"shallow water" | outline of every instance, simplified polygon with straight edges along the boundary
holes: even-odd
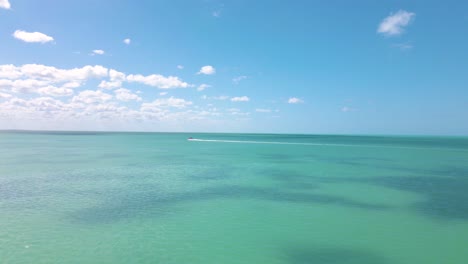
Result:
[[[227,134],[44,132],[0,132],[0,263],[300,263],[438,263],[466,263],[468,259],[468,178],[468,137],[390,137],[368,136],[292,135]],[[187,141],[190,135],[199,141]]]

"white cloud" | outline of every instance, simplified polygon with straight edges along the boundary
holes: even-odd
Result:
[[[34,113],[39,114],[44,112],[57,111],[65,111],[65,104],[58,100],[56,100],[50,97],[39,97],[30,100],[26,100],[18,98],[12,98],[8,101],[4,103],[0,104],[0,108],[3,112],[7,112],[13,116],[23,113],[30,114]]]
[[[122,84],[121,80],[125,80],[125,74],[112,69],[110,70],[98,65],[94,66],[85,66],[81,68],[67,69],[60,69],[53,67],[43,65],[31,64],[27,64],[22,66],[6,65],[0,65],[0,90],[15,93],[35,93],[54,97],[59,96],[71,96],[73,93],[73,88],[78,88],[86,81],[91,78],[100,78],[108,76],[111,81],[101,81],[98,87],[107,89],[120,88]],[[78,102],[89,103],[109,100],[112,96],[101,92],[93,91],[85,91],[74,97],[72,102]],[[117,100],[139,100],[139,97],[133,94],[126,93],[125,90],[119,90]],[[100,95],[102,99],[97,99]]]
[[[210,97],[206,95],[202,95],[201,98],[201,99],[208,100],[218,100],[223,101],[229,99],[229,96],[222,95],[220,96],[214,96]]]
[[[303,103],[304,101],[302,99],[294,97],[292,97],[288,99],[288,103],[290,104],[294,104]]]
[[[210,116],[217,117],[221,116],[223,114],[219,112],[218,111],[215,107],[211,109],[199,111],[192,111],[191,114],[192,114],[190,118],[190,119],[195,120],[200,120],[205,119]]]
[[[113,69],[110,69],[109,71],[109,75],[110,81],[106,81],[104,80],[97,86],[100,88],[109,89],[118,88],[122,86],[122,81],[125,81],[126,77],[127,76],[123,73]]]
[[[72,100],[73,103],[83,103],[87,104],[100,103],[108,101],[112,99],[112,95],[105,93],[101,91],[86,90],[81,92],[78,95],[73,97]]]
[[[95,49],[97,50],[93,50],[92,53],[92,54],[97,55],[102,55],[106,52],[105,51],[100,49]]]
[[[124,43],[128,45],[131,43],[131,39],[129,38],[127,38],[123,40],[123,44]]]
[[[246,102],[250,100],[249,97],[245,96],[240,96],[242,97],[232,97],[230,100],[233,102]]]
[[[62,85],[63,88],[77,88],[81,86],[82,85],[78,82],[74,81],[70,82],[68,82]]]
[[[46,87],[50,85],[57,86],[58,83],[63,88],[77,88],[85,81],[91,78],[99,78],[106,77],[108,73],[107,69],[99,65],[93,66],[88,65],[81,68],[67,69],[60,69],[48,66],[35,64],[26,64],[21,66],[7,65],[0,65],[0,86],[14,92],[37,92],[38,89]]]
[[[47,80],[53,82],[78,81],[82,81],[91,78],[98,78],[107,76],[108,70],[104,67],[98,65],[94,66],[87,65],[81,68],[76,68],[67,70],[43,65],[33,64],[27,64],[19,67],[21,72],[23,76],[38,79]]]
[[[100,119],[106,122],[113,120],[123,120],[130,121],[141,120],[143,114],[138,111],[123,106],[119,106],[116,102],[104,101],[99,102],[94,100],[87,104],[80,100],[76,102],[71,101],[68,103],[48,97],[33,98],[35,99],[26,100],[19,98],[12,98],[8,101],[0,103],[0,119],[9,120],[9,124],[17,123],[19,121],[24,124],[30,124],[36,120],[41,128],[46,124],[50,127],[58,127],[55,125],[67,123],[74,125],[75,128],[83,128],[86,122],[92,122]],[[25,123],[22,120],[29,120]],[[97,121],[101,124],[103,122]]]
[[[61,101],[54,99],[50,97],[38,97],[40,98],[35,98],[29,101],[25,101],[26,105],[33,109],[40,111],[47,111],[60,110],[62,109],[64,104]]]
[[[0,99],[5,99],[13,97],[12,96],[12,95],[0,92]]]
[[[9,64],[0,66],[0,128],[5,128],[19,126],[32,128],[36,124],[35,129],[44,128],[43,123],[48,129],[81,128],[92,128],[96,125],[103,126],[108,122],[127,124],[141,121],[150,122],[155,121],[182,122],[220,116],[224,114],[216,110],[203,108],[186,99],[166,96],[167,92],[163,90],[160,95],[166,95],[150,103],[142,103],[144,97],[131,89],[122,88],[128,82],[137,82],[165,89],[180,87],[195,87],[175,77],[167,77],[155,74],[147,76],[137,74],[129,75],[114,69],[108,69],[98,65],[94,66],[88,65],[78,68],[64,69],[43,65],[29,64],[17,66]],[[215,100],[229,100],[228,95],[209,98]],[[85,85],[86,90],[75,91],[76,89]],[[103,90],[102,88],[114,88],[111,92]],[[91,82],[91,79],[97,79],[97,83]],[[99,88],[91,89],[99,83]],[[245,115],[239,111],[239,116]],[[85,126],[86,122],[92,126]],[[58,96],[61,100],[55,100]],[[123,102],[133,102],[127,104]]]
[[[177,65],[177,68],[181,70],[182,69],[184,69],[184,66],[182,65]]]
[[[100,113],[107,112],[117,112],[123,109],[126,109],[126,107],[120,107],[116,104],[111,102],[107,103],[102,103],[90,105],[86,106],[84,110],[85,113],[93,114],[93,112],[96,113],[96,112],[100,114]]]
[[[216,100],[221,100],[221,101],[229,99],[229,96],[222,95],[220,96],[215,96],[210,98]]]
[[[8,65],[0,65],[0,78],[15,79],[21,77],[22,75],[21,69],[11,64],[6,64]]]
[[[14,37],[25,42],[32,43],[45,43],[53,41],[55,39],[52,37],[47,35],[40,32],[28,32],[21,30],[16,30],[13,34]]]
[[[76,88],[79,83],[73,82],[66,83],[61,86],[63,87],[58,87],[51,85],[51,82],[42,80],[30,79],[20,79],[12,81],[13,80],[0,79],[0,89],[9,91],[15,93],[37,93],[42,95],[57,96],[69,96],[73,94],[73,90],[69,88]]]
[[[110,69],[109,72],[109,76],[111,81],[124,81],[126,77],[126,75],[124,73],[117,71],[113,69]]]
[[[127,75],[114,69],[108,69],[102,66],[98,65],[93,66],[87,65],[81,68],[63,69],[37,64],[27,64],[20,66],[8,64],[4,65],[0,65],[0,86],[3,90],[7,90],[15,92],[37,92],[38,89],[46,87],[50,85],[57,87],[68,88],[78,88],[88,80],[92,78],[101,79],[107,77],[110,79],[100,81],[98,88],[109,89],[121,88],[124,82],[137,82],[163,89],[191,87],[191,85],[174,76],[165,77],[165,76],[154,74],[148,76],[144,76],[139,74],[133,75]]]
[[[198,87],[197,86],[197,91],[202,91],[206,89],[207,88],[211,87],[211,85],[203,84],[202,84]]]
[[[231,115],[238,116],[248,116],[251,114],[248,112],[237,112],[233,111],[232,113],[231,111]]]
[[[38,93],[42,95],[46,95],[56,97],[66,96],[70,96],[73,94],[73,90],[69,88],[65,88],[61,87],[60,88],[52,86],[49,86],[41,88],[38,89]]]
[[[153,111],[156,109],[164,108],[168,107],[177,108],[184,108],[193,104],[191,101],[188,101],[184,99],[171,97],[169,98],[163,98],[157,99],[154,101],[150,103],[143,103],[141,107],[142,112],[143,111]]]
[[[122,82],[120,81],[103,81],[105,80],[101,81],[99,85],[97,86],[100,88],[107,89],[111,89],[118,88],[122,86]]]
[[[216,17],[220,17],[221,15],[221,10],[217,10],[212,12],[212,16]]]
[[[265,113],[269,113],[273,111],[270,109],[264,109],[259,108],[255,109],[256,112]]]
[[[124,88],[121,88],[114,91],[116,95],[116,99],[117,99],[121,101],[125,101],[125,102],[133,100],[138,101],[142,101],[142,98],[139,96],[133,93],[129,90]]]
[[[413,45],[408,43],[397,43],[399,44],[394,44],[393,46],[400,49],[400,50],[405,51],[409,50],[413,48]]]
[[[160,92],[159,95],[162,96],[166,95],[169,93],[167,92]]]
[[[406,27],[411,21],[415,15],[415,13],[408,12],[404,10],[399,10],[398,12],[387,17],[381,22],[378,28],[377,32],[389,36],[393,36],[402,34],[404,31],[404,27]]]
[[[39,80],[32,79],[28,79],[22,80],[24,79],[14,80],[15,81],[3,79],[1,80],[0,81],[0,89],[1,89],[9,91],[16,93],[30,93],[37,92],[37,89],[43,87],[47,86],[50,82]]]
[[[10,9],[11,7],[11,3],[10,5],[9,0],[0,0],[0,8],[6,9]]]
[[[344,112],[349,112],[356,111],[356,109],[346,106],[345,106],[341,108],[341,111]]]
[[[214,67],[213,66],[207,65],[208,66],[203,66],[197,74],[201,74],[210,75],[215,74],[216,71]]]
[[[180,80],[178,77],[173,76],[165,77],[161,75],[153,74],[148,76],[144,76],[139,74],[135,75],[128,75],[127,77],[127,81],[132,82],[137,82],[145,84],[151,86],[163,89],[180,88],[185,88],[189,87],[189,84]]]
[[[239,82],[248,78],[247,76],[239,76],[232,79],[232,81],[236,84],[240,83]]]

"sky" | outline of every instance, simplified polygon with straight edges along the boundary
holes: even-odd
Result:
[[[0,0],[0,129],[123,131],[295,133],[332,134],[468,135],[468,1],[392,0],[319,1],[239,0],[226,1],[216,0],[112,1]]]

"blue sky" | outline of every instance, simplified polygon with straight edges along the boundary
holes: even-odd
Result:
[[[464,1],[286,1],[220,1],[216,0],[132,1],[52,1],[0,0],[0,129],[172,131],[306,133],[361,134],[468,134],[468,3]]]

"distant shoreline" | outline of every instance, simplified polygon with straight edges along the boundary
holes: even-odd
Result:
[[[66,134],[66,133],[75,134],[108,134],[112,133],[119,134],[131,133],[138,134],[221,134],[232,135],[236,134],[251,135],[286,135],[309,136],[328,136],[347,137],[345,136],[354,137],[401,137],[420,138],[424,137],[435,138],[468,138],[468,135],[463,135],[455,134],[451,135],[427,134],[336,134],[332,133],[328,134],[320,133],[315,134],[313,133],[277,133],[255,132],[207,132],[203,131],[193,132],[169,131],[130,131],[94,130],[40,130],[18,129],[0,129],[0,133],[48,133],[52,134],[57,133],[57,134],[61,133]]]

